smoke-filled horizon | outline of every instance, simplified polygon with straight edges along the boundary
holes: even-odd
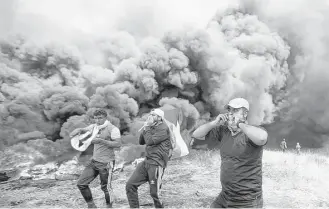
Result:
[[[318,147],[313,143],[324,145],[329,134],[329,112],[326,107],[329,102],[325,96],[329,83],[328,65],[329,31],[326,27],[329,19],[327,1],[292,0],[288,2],[281,0],[250,0],[232,1],[194,0],[189,3],[169,1],[118,1],[23,1],[1,1],[0,24],[1,43],[0,48],[0,128],[0,148],[10,147],[18,151],[32,153],[31,149],[55,157],[71,151],[68,134],[72,129],[90,124],[90,116],[95,108],[104,108],[108,111],[111,122],[120,127],[123,135],[134,136],[136,129],[135,125],[150,108],[169,104],[180,108],[189,120],[185,128],[190,129],[223,111],[223,106],[233,97],[244,97],[251,103],[249,123],[271,127],[280,124],[275,137],[289,136],[299,140],[303,133],[294,133],[301,127],[313,136],[304,143],[311,147]]]

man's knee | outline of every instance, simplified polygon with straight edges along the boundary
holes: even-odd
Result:
[[[101,190],[104,192],[108,192],[108,189],[107,184],[103,184],[105,185],[101,185]]]
[[[130,182],[129,181],[126,183],[126,187],[124,188],[126,188],[126,192],[133,192],[137,191],[137,187]]]
[[[77,186],[79,190],[83,190],[89,187],[87,186],[89,185],[85,185],[78,182],[76,186]]]

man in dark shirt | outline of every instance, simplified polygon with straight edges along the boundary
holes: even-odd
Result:
[[[158,192],[161,187],[161,183],[164,171],[166,167],[169,160],[172,148],[172,144],[170,138],[170,132],[168,127],[164,121],[164,113],[161,109],[156,109],[152,110],[147,120],[144,125],[145,127],[139,138],[139,144],[143,145],[146,144],[146,156],[145,160],[138,164],[134,172],[129,179],[126,184],[126,193],[130,207],[133,208],[139,208],[138,191],[138,187],[148,181],[150,186],[150,194],[154,201],[155,208],[163,208],[163,204],[161,202],[159,198]]]
[[[213,140],[218,140],[220,144],[221,165],[220,174],[220,179],[222,187],[222,191],[211,205],[211,208],[259,208],[263,207],[262,182],[262,161],[263,147],[267,142],[268,133],[264,128],[256,126],[248,125],[247,121],[247,117],[249,109],[249,102],[242,98],[237,98],[230,101],[226,107],[229,113],[227,114],[221,114],[213,121],[203,125],[194,131],[192,136],[198,139]]]

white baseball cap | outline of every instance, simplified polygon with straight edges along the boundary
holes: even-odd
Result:
[[[228,104],[224,106],[226,107],[224,108],[228,108],[229,106],[233,108],[240,108],[244,107],[245,108],[249,111],[249,103],[246,99],[242,98],[235,98],[231,100],[230,100]]]
[[[164,118],[164,111],[160,109],[156,108],[158,109],[154,109],[150,112],[154,113],[162,118]]]

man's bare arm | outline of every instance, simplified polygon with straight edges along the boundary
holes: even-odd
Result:
[[[197,139],[200,140],[205,140],[205,138],[204,138],[208,133],[211,130],[216,127],[224,124],[227,119],[228,119],[227,114],[219,114],[216,118],[216,119],[212,121],[202,125],[198,128],[192,133],[192,137]]]
[[[92,127],[92,125],[90,125],[84,128],[78,128],[74,130],[69,134],[71,138],[72,137],[75,136],[77,134],[82,132],[83,131],[87,131],[91,129]]]
[[[243,123],[241,123],[240,122],[239,127],[253,143],[259,146],[262,146],[266,144],[268,138],[268,134],[266,130],[259,127],[254,126]]]
[[[203,140],[206,138],[204,138],[208,133],[211,130],[217,126],[216,121],[212,121],[202,125],[198,128],[192,133],[192,137],[197,139],[199,140]]]

